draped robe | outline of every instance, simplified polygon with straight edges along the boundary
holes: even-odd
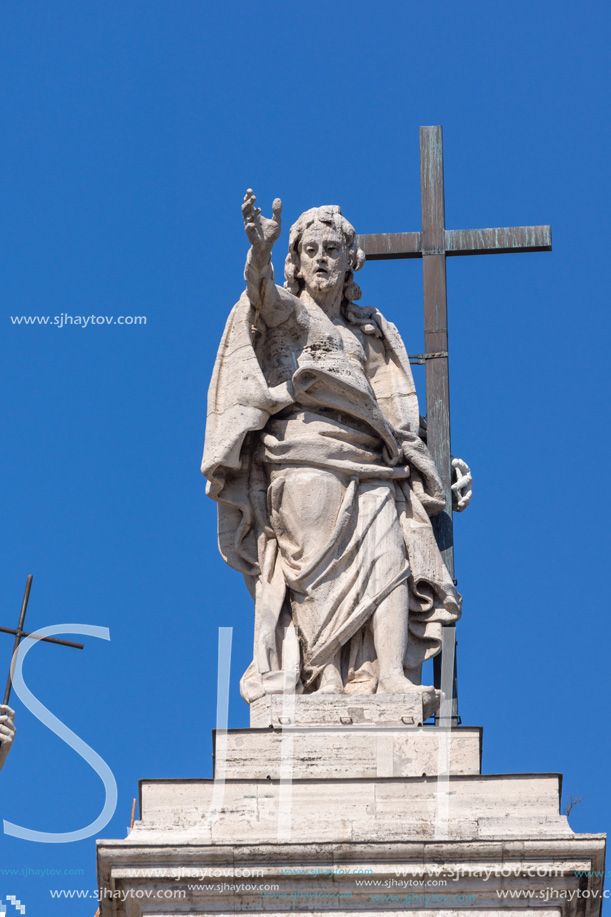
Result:
[[[254,658],[240,684],[247,703],[295,683],[298,691],[314,689],[323,668],[340,650],[345,691],[357,690],[361,681],[374,690],[378,673],[370,621],[378,605],[395,590],[405,590],[409,640],[403,664],[409,672],[440,651],[442,626],[458,620],[461,601],[437,548],[429,517],[445,507],[441,483],[431,455],[420,437],[418,404],[409,361],[397,329],[376,310],[344,303],[341,327],[295,298],[291,321],[269,329],[262,321],[253,333],[253,310],[245,292],[228,318],[212,375],[202,471],[208,480],[207,492],[218,504],[219,548],[226,563],[243,573],[255,604]]]

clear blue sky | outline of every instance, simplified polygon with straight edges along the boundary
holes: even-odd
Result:
[[[274,260],[281,277],[288,226],[304,208],[338,202],[359,233],[419,229],[418,126],[444,125],[447,228],[552,224],[554,253],[454,259],[448,264],[453,452],[470,462],[476,479],[473,504],[456,522],[456,569],[465,609],[458,631],[462,723],[484,726],[484,770],[494,772],[563,772],[565,792],[585,797],[570,818],[576,832],[608,829],[609,600],[604,586],[609,567],[608,388],[609,6],[604,2],[417,3],[412,0],[289,3],[32,0],[4,0],[0,9],[0,239],[3,544],[0,625],[15,626],[27,573],[35,573],[29,616],[31,628],[73,621],[110,627],[111,643],[85,637],[85,652],[40,645],[28,657],[24,673],[31,690],[110,764],[119,785],[119,806],[101,836],[124,838],[139,777],[210,777],[218,626],[234,627],[230,726],[248,725],[237,683],[251,656],[253,611],[240,575],[224,566],[216,547],[216,508],[205,496],[200,470],[208,382],[226,315],[241,292],[246,243],[239,208],[245,188],[254,187],[265,209],[282,196],[286,226]],[[18,739],[0,779],[0,816],[25,828],[72,831],[94,820],[103,806],[103,787],[95,772],[17,702]],[[95,901],[52,902],[49,888],[95,888],[94,842],[38,845],[0,835],[0,868],[84,870],[79,877],[0,876],[0,895],[17,894],[33,916],[94,917]],[[413,262],[367,264],[359,276],[365,298],[398,324],[411,353],[422,350],[421,265]],[[146,315],[146,326],[17,326],[10,316]],[[12,640],[0,634],[0,675],[8,666]]]

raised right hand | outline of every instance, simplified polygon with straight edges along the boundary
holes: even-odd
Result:
[[[281,218],[282,204],[280,199],[276,198],[272,205],[273,215],[271,219],[266,218],[261,215],[261,208],[255,206],[256,198],[251,188],[245,194],[242,210],[245,226],[245,231],[252,246],[259,253],[268,255],[281,232]]]

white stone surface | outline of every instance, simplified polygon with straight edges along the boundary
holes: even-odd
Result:
[[[414,777],[437,775],[439,765],[439,744],[447,740],[447,731],[430,727],[396,729],[346,726],[337,728],[270,729],[230,730],[227,735],[226,761],[215,767],[215,776],[231,779],[279,779],[282,756],[287,748],[287,741],[291,743],[293,777],[332,778]],[[481,751],[481,729],[460,727],[451,731],[449,763],[451,774],[475,775],[480,773]]]
[[[253,702],[250,707],[250,726],[256,728],[294,726],[390,726],[401,727],[422,725],[424,719],[439,707],[439,693],[431,689],[425,694],[417,689],[401,695],[377,695],[363,696],[311,694],[286,698],[282,695],[267,695]],[[426,701],[426,709],[423,709],[423,697]]]
[[[465,764],[479,763],[479,730],[464,727],[450,732],[437,728],[351,727],[343,731],[326,727],[276,730],[235,730],[216,736],[217,760],[251,775],[249,779],[141,781],[140,818],[125,841],[98,841],[99,887],[112,897],[102,897],[101,917],[198,917],[256,911],[276,916],[298,911],[379,917],[391,910],[433,917],[479,915],[599,917],[603,882],[605,836],[574,834],[559,810],[560,775],[464,775],[432,777],[393,777],[378,771],[391,768],[395,742],[418,743],[417,757],[424,758],[430,741],[449,732],[450,746],[464,739]],[[350,777],[355,757],[344,743],[362,740],[361,757],[378,775]],[[441,894],[427,902],[380,902],[372,894]],[[526,899],[499,898],[503,891],[527,893],[541,893],[534,910]],[[259,769],[266,758],[283,779],[260,779]],[[328,735],[334,738],[324,757],[317,742]],[[312,768],[326,768],[326,776],[317,779]],[[575,872],[591,871],[590,878],[579,878]],[[439,821],[440,807],[448,817]],[[387,747],[376,746],[380,736]]]
[[[288,800],[280,780],[228,780],[216,790],[223,790],[216,817],[207,820],[206,815],[213,810],[214,781],[142,781],[143,818],[134,828],[133,839],[151,843],[164,837],[164,843],[235,843],[272,842],[278,838],[279,826],[284,822],[291,837],[302,842],[349,843],[369,841],[431,840],[435,838],[436,814],[443,788],[432,778],[293,779]],[[504,837],[534,838],[572,836],[566,817],[559,815],[559,775],[513,775],[509,776],[459,776],[450,778],[447,837],[458,840]]]
[[[458,620],[462,603],[437,547],[429,517],[445,509],[445,497],[437,469],[423,438],[416,391],[406,350],[396,328],[374,307],[361,308],[353,302],[361,296],[353,275],[366,261],[353,228],[334,205],[305,212],[290,229],[284,288],[275,284],[270,252],[280,233],[281,202],[274,201],[272,219],[263,218],[251,190],[247,192],[242,210],[251,247],[245,267],[246,290],[230,314],[217,356],[209,393],[203,472],[208,480],[207,493],[218,502],[220,550],[227,562],[245,575],[255,600],[254,658],[240,685],[246,702],[282,692],[287,684],[332,695],[402,694],[420,683],[422,662],[439,652],[442,627]],[[466,464],[456,460],[455,508],[462,510],[470,498],[471,476]]]
[[[575,871],[601,871],[604,867],[604,836],[584,835],[535,840],[525,839],[470,842],[314,844],[310,843],[205,846],[140,845],[131,837],[125,841],[98,841],[99,886],[126,898],[123,905],[118,897],[102,901],[102,917],[141,917],[145,914],[165,917],[258,911],[273,915],[305,910],[308,914],[335,914],[348,917],[358,912],[374,917],[391,912],[422,913],[428,917],[466,917],[470,915],[520,917],[530,914],[539,917],[596,917],[600,912],[602,878],[579,879]],[[375,903],[371,895],[389,890],[455,896],[455,901],[433,902],[426,906]],[[499,899],[499,891],[564,895],[554,900],[538,900],[533,908],[510,899]],[[350,895],[350,899],[326,901],[323,908],[305,896],[309,893],[324,896]],[[282,898],[263,897],[260,889],[273,887]],[[591,896],[576,899],[580,887]],[[146,901],[145,894],[169,895]],[[377,886],[361,884],[364,878]]]

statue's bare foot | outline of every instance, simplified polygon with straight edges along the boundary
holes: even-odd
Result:
[[[370,662],[366,662],[356,671],[350,670],[344,689],[344,693],[348,695],[371,695],[376,692],[378,677],[374,665]]]
[[[344,693],[348,695],[373,695],[376,691],[376,681],[375,677],[367,676],[362,676],[348,682],[344,688]]]
[[[439,710],[441,696],[441,692],[432,686],[420,685],[416,685],[409,681],[406,677],[399,675],[394,675],[381,678],[377,690],[377,694],[408,694],[416,691],[422,695],[423,713],[423,720],[427,719]]]
[[[379,681],[376,694],[404,694],[412,692],[414,689],[419,690],[419,686],[414,685],[403,675],[398,674],[381,677]]]
[[[322,694],[344,694],[344,688],[340,672],[334,663],[330,663],[325,666],[321,676],[319,687],[316,692]]]

